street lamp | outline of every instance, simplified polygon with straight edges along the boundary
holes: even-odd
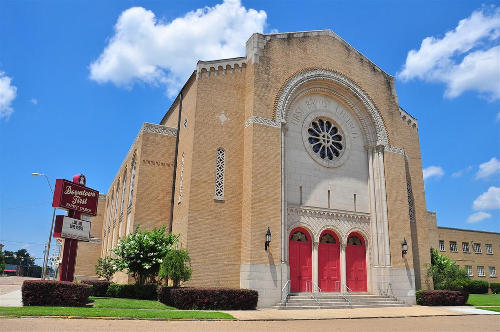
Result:
[[[54,224],[56,209],[54,207],[53,212],[51,225],[47,246],[47,250],[45,251],[43,267],[42,276],[42,280],[46,280],[46,275],[48,260],[49,255],[52,236]],[[43,176],[45,177],[52,194],[53,195],[54,193],[52,187],[48,178],[46,174],[34,172],[33,171],[32,176]]]

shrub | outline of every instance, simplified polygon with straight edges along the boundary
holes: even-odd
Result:
[[[427,276],[432,278],[434,285],[434,289],[439,290],[463,290],[470,279],[465,268],[461,268],[452,260],[441,254],[436,249],[431,249],[431,265],[428,267]]]
[[[256,308],[258,300],[258,292],[253,290],[243,289],[213,288],[173,288],[164,286],[158,288],[158,300],[168,305],[179,309],[192,310],[252,310]]]
[[[439,290],[434,290],[428,291],[418,290],[416,296],[417,304],[421,305],[432,306],[442,306],[465,305],[468,299],[468,293],[461,291]]]
[[[96,267],[95,265],[95,270],[98,277],[105,278],[109,282],[113,275],[116,271],[116,264],[113,258],[109,256],[106,257],[102,258],[98,258],[97,263]]]
[[[121,239],[112,251],[117,257],[115,260],[117,270],[122,270],[126,269],[127,273],[131,274],[138,283],[143,285],[147,282],[153,282],[159,271],[160,265],[171,246],[178,241],[178,236],[173,234],[165,235],[165,227],[163,226],[160,228],[155,228],[150,231],[140,231],[137,227],[134,232]]]
[[[91,286],[81,283],[65,282],[59,281],[37,280],[27,280],[23,282],[22,289],[22,298],[24,306],[85,306],[88,302],[88,298],[91,291]]]
[[[500,283],[490,283],[490,287],[492,291],[493,294],[500,294]]]
[[[488,293],[488,291],[489,285],[487,281],[481,280],[469,280],[469,282],[465,285],[464,290],[470,293],[475,294],[481,294]]]
[[[135,284],[119,284],[111,283],[107,289],[106,296],[110,297],[139,299],[156,300],[157,298],[157,286],[154,284],[147,284],[143,285]]]
[[[108,286],[112,283],[106,280],[82,280],[81,283],[86,284],[92,286],[90,294],[92,296],[105,297],[108,287]]]
[[[174,287],[179,287],[181,281],[184,282],[189,280],[192,274],[192,270],[190,264],[190,258],[188,252],[184,249],[170,249],[164,258],[159,271],[159,276],[167,281],[167,284],[169,279],[173,281],[172,282]]]

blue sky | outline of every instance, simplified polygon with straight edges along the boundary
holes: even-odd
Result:
[[[400,105],[418,120],[428,209],[437,211],[438,225],[500,232],[500,38],[500,4],[494,2],[462,1],[399,1],[242,1],[139,1],[0,1],[0,209],[0,240],[9,251],[25,247],[37,257],[41,257],[50,226],[51,211],[51,194],[44,178],[31,176],[31,172],[42,172],[48,175],[53,185],[56,178],[69,178],[78,173],[85,173],[89,187],[105,192],[143,122],[158,123],[181,85],[195,67],[196,61],[244,55],[244,45],[251,32],[281,32],[322,29],[331,29],[388,73],[395,76]]]

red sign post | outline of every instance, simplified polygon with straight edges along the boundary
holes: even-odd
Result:
[[[57,179],[54,194],[52,206],[68,210],[68,217],[76,219],[81,219],[81,215],[85,214],[93,216],[97,215],[97,208],[99,192],[85,186],[85,177],[82,175],[77,175],[73,177],[73,182],[62,179]],[[78,245],[78,240],[69,238],[65,238],[62,261],[61,266],[60,281],[73,281],[76,256]],[[55,235],[61,232],[60,228],[57,222],[62,223],[62,218],[56,219],[56,226],[54,231]]]

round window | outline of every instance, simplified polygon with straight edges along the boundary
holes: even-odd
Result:
[[[308,141],[313,152],[321,159],[332,161],[339,158],[344,150],[345,143],[343,135],[336,124],[330,119],[323,117],[318,117],[311,121],[307,130],[308,136]]]

